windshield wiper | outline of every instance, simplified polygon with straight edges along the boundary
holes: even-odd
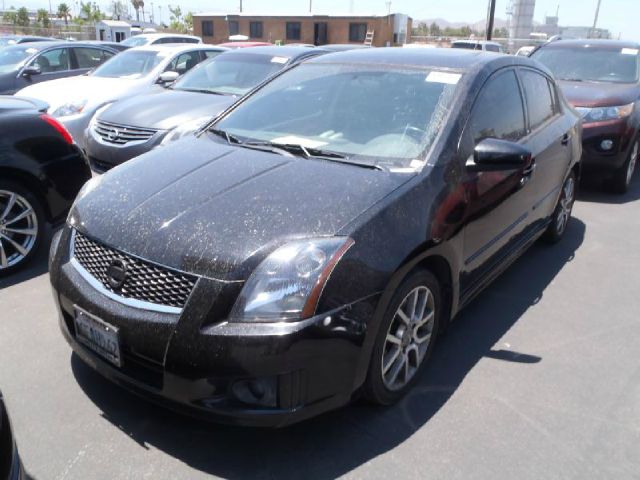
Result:
[[[219,95],[227,95],[225,94],[217,91],[205,89],[187,88],[177,88],[173,87],[172,89],[178,91],[186,91],[190,92],[201,93]]]
[[[225,139],[229,144],[234,144],[239,145],[243,143],[236,137],[223,130],[217,129],[212,129],[214,128],[208,130],[210,131],[210,132]]]

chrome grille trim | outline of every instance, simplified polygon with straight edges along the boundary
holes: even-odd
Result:
[[[145,142],[152,138],[160,130],[156,129],[130,126],[97,120],[93,127],[94,133],[103,141],[107,143],[119,145],[124,145],[130,142]]]
[[[70,262],[90,285],[104,295],[120,303],[137,308],[165,313],[180,314],[197,281],[197,277],[155,264],[100,244],[86,237],[74,229],[71,238],[71,258]],[[109,262],[116,259],[125,261],[133,272],[126,280],[120,291],[114,290],[106,280],[106,270]],[[161,290],[166,287],[166,291]]]

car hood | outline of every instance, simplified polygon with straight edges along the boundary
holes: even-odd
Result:
[[[134,93],[141,88],[147,88],[148,79],[106,78],[83,75],[73,77],[65,78],[39,83],[25,88],[17,92],[17,96],[33,98],[47,102],[50,106],[49,112],[53,112],[63,105],[72,102],[88,100],[86,109],[115,100]]]
[[[408,180],[412,175],[395,174],[332,162],[287,156],[226,145],[204,133],[201,137],[185,139],[143,155],[88,183],[78,197],[69,218],[69,223],[84,234],[109,246],[159,264],[212,278],[231,280],[245,279],[258,261],[274,248],[292,238],[334,235],[358,216]]]
[[[586,82],[558,81],[559,84],[566,98],[573,107],[602,107],[627,105],[637,100],[640,95],[640,85],[633,84],[598,83]]]
[[[133,97],[116,103],[100,114],[99,119],[105,121],[118,124],[124,124],[139,127],[153,128],[161,130],[170,130],[188,121],[206,117],[212,118],[234,102],[238,97],[173,90],[157,87],[153,92]]]

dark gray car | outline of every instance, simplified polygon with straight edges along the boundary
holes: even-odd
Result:
[[[193,133],[251,89],[287,66],[327,52],[321,49],[298,47],[254,47],[227,52],[197,66],[168,88],[156,87],[149,93],[118,102],[96,115],[89,126],[85,143],[92,169],[100,173],[154,148],[168,143]]]
[[[83,74],[95,68],[119,52],[116,48],[94,43],[56,41],[54,42],[44,42],[24,43],[7,47],[0,49],[0,94],[13,94],[21,89],[40,82]]]

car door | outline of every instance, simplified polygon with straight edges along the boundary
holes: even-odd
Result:
[[[463,237],[463,272],[460,280],[463,303],[465,295],[471,296],[488,278],[488,274],[505,260],[527,226],[530,207],[527,192],[527,181],[530,171],[528,167],[483,171],[476,171],[473,167],[474,148],[484,139],[493,138],[526,145],[526,135],[527,131],[524,101],[515,69],[510,68],[499,71],[491,76],[483,86],[474,103],[460,143],[460,160],[466,162],[463,181],[467,197],[467,207]]]
[[[72,68],[77,71],[78,74],[83,74],[90,71],[99,66],[114,55],[114,53],[110,51],[98,48],[90,47],[74,47],[70,49],[72,54]]]
[[[524,93],[529,122],[527,144],[535,159],[535,171],[529,182],[530,202],[532,206],[532,220],[542,220],[551,215],[556,205],[558,196],[571,160],[571,130],[562,114],[555,85],[547,76],[537,70],[522,67],[517,70]]]
[[[21,88],[37,83],[70,76],[75,74],[72,69],[69,47],[58,47],[49,49],[39,53],[34,59],[29,62],[28,66],[37,66],[40,70],[40,74],[27,76],[20,75]]]

